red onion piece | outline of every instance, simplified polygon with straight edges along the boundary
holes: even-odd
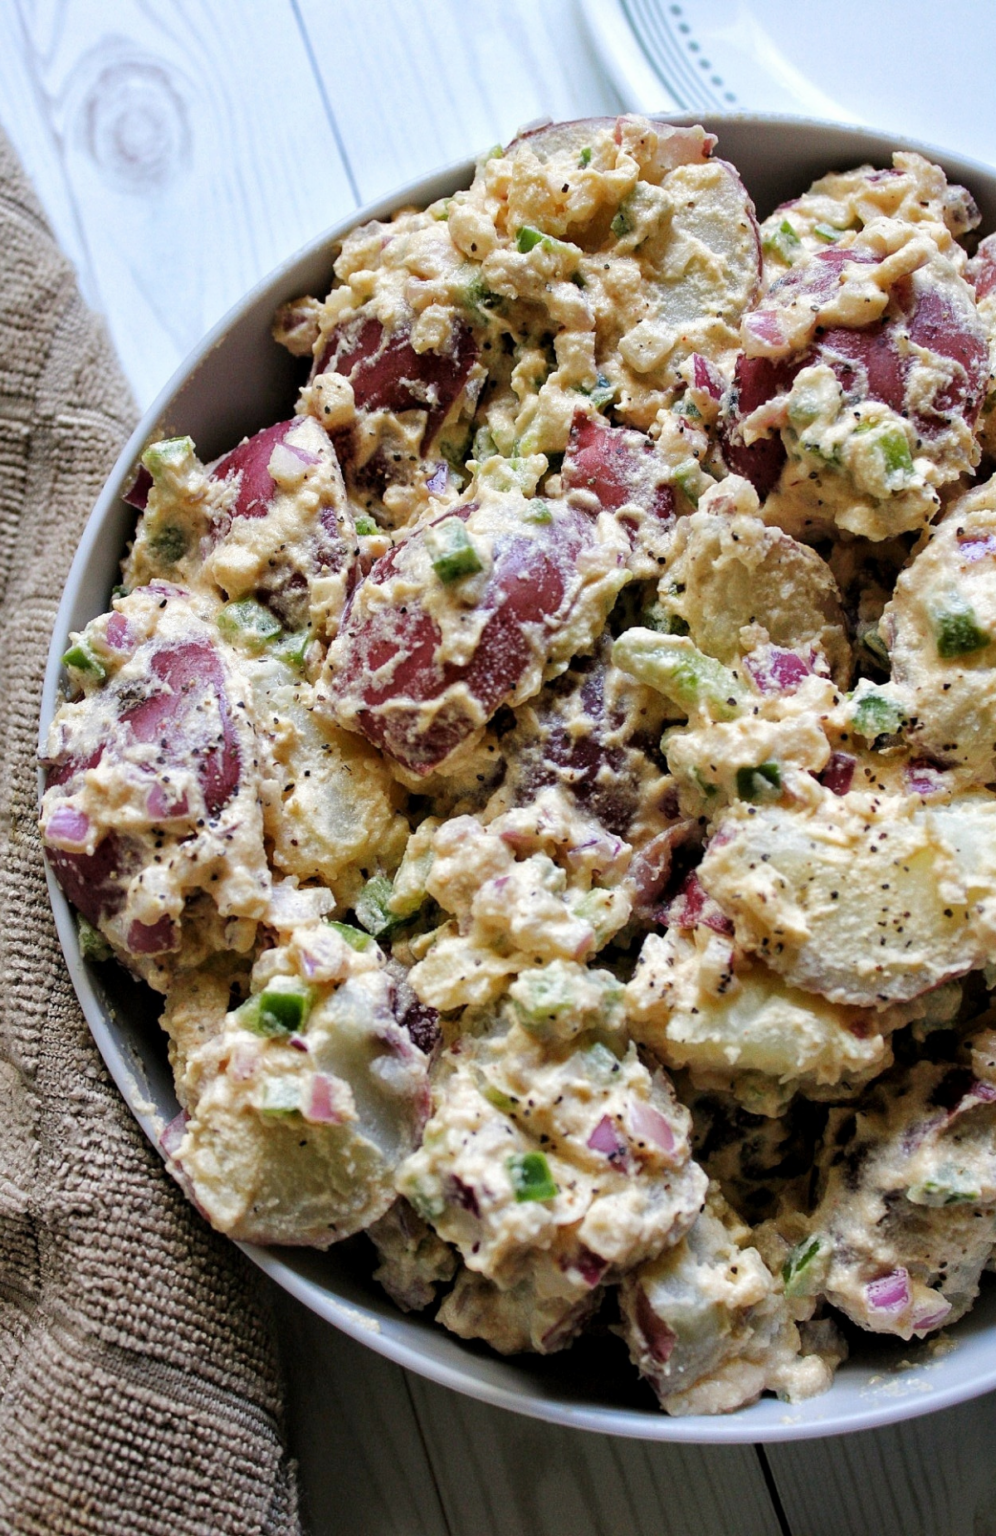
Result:
[[[709,896],[693,870],[686,878],[673,900],[667,905],[662,915],[665,926],[688,930],[700,925],[720,934],[730,936],[734,931],[734,924],[718,904]]]
[[[159,1138],[159,1145],[168,1158],[173,1158],[183,1138],[189,1117],[186,1111],[181,1110],[165,1127]]]
[[[621,1162],[626,1159],[627,1145],[620,1135],[615,1123],[608,1115],[604,1115],[589,1136],[586,1143],[588,1148],[605,1156],[612,1162]]]
[[[811,652],[808,660],[793,651],[773,646],[766,646],[745,656],[745,667],[758,689],[764,694],[781,694],[794,692],[808,676],[813,675],[815,667],[815,653]]]
[[[129,652],[135,648],[135,638],[128,620],[124,614],[115,611],[110,614],[105,629],[105,643],[110,649],[124,653]]]
[[[960,557],[968,563],[975,563],[983,559],[996,556],[996,534],[988,533],[971,533],[958,538],[958,549]]]
[[[635,1288],[635,1320],[650,1355],[662,1364],[667,1363],[677,1342],[677,1335],[655,1311],[642,1285],[637,1284]]]
[[[908,793],[925,797],[946,791],[947,786],[946,775],[937,766],[925,760],[917,760],[904,766],[903,773],[904,785]]]
[[[339,1079],[325,1073],[314,1073],[303,1094],[302,1113],[307,1121],[318,1124],[337,1124],[343,1121],[343,1086]]]
[[[897,1314],[903,1311],[910,1303],[912,1296],[908,1271],[902,1266],[893,1271],[870,1282],[865,1287],[866,1300],[870,1310],[890,1314]]]
[[[925,1332],[938,1327],[947,1319],[952,1310],[952,1305],[944,1301],[938,1302],[924,1302],[917,1305],[912,1312],[911,1324],[915,1332]]]
[[[838,751],[833,751],[819,778],[822,785],[838,796],[846,795],[851,787],[858,760],[850,754]]]
[[[641,1099],[631,1099],[627,1106],[627,1125],[631,1135],[638,1141],[649,1142],[668,1155],[673,1153],[675,1145],[673,1130],[664,1115],[652,1105]]]
[[[47,839],[70,845],[78,850],[85,847],[90,831],[91,824],[88,817],[82,812],[68,804],[56,805],[45,825],[44,834]]]
[[[145,466],[140,464],[137,469],[135,478],[128,490],[122,493],[122,500],[141,511],[147,510],[148,494],[154,484],[152,476]]]

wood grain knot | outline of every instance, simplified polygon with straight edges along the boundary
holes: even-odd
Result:
[[[187,105],[168,66],[159,62],[130,60],[106,65],[91,85],[80,107],[83,145],[105,183],[115,191],[142,196],[160,194],[189,166],[191,155],[191,133]]]

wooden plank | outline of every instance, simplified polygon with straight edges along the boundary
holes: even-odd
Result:
[[[234,0],[166,0],[152,8],[139,0],[76,0],[72,6],[32,0],[11,0],[4,12],[2,42],[14,47],[32,88],[21,86],[16,101],[25,116],[14,135],[64,241],[74,249],[142,404],[148,401],[199,338],[259,278],[316,233],[355,207],[355,197],[290,0],[271,0],[248,11]]]
[[[659,1536],[778,1536],[779,1527],[756,1456],[750,1447],[703,1447],[648,1443],[570,1430],[489,1407],[409,1374],[409,1385],[452,1536]]]
[[[619,111],[619,98],[594,58],[570,0],[434,0],[431,5],[404,0],[365,0],[364,5],[329,5],[326,0],[297,0],[298,8],[363,200],[367,202],[439,165],[467,157],[510,137],[521,124],[543,116],[568,118]]]
[[[791,1529],[803,1536],[946,1536],[996,1536],[996,1466],[992,1455],[996,1440],[996,1394],[958,1407],[912,1420],[891,1428],[809,1442],[767,1446],[767,1457]]]
[[[310,1536],[450,1536],[403,1373],[400,1369],[328,1325],[291,1297],[273,1287],[280,1348],[287,1372],[289,1439],[299,1465],[299,1483],[306,1529]]]

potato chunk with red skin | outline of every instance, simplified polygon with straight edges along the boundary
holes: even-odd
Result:
[[[803,369],[823,364],[831,370],[841,388],[841,410],[854,412],[856,430],[867,430],[878,418],[866,408],[871,401],[887,407],[900,434],[907,421],[916,439],[908,451],[911,486],[915,463],[926,477],[915,508],[904,508],[893,486],[880,530],[846,521],[841,525],[877,538],[925,523],[936,505],[935,487],[972,468],[979,457],[974,437],[990,373],[986,337],[968,285],[938,252],[890,282],[888,262],[895,260],[854,245],[817,252],[789,270],[743,323],[744,351],[738,359],[727,414],[721,431],[726,459],[732,469],[750,479],[762,498],[781,492],[772,515],[777,521],[806,519],[815,527],[834,524],[833,487],[843,474],[832,462],[811,464],[805,454],[805,437],[789,397],[787,420],[777,407]],[[864,301],[873,322],[858,325]]]
[[[253,757],[252,728],[236,707],[238,684],[225,649],[185,594],[161,584],[121,600],[118,612],[131,636],[131,651],[104,684],[59,712],[51,729],[46,791],[41,812],[42,837],[54,871],[74,904],[153,985],[163,984],[154,958],[176,951],[180,942],[180,918],[187,895],[206,889],[226,916],[258,917],[269,889],[257,796],[246,767]],[[223,860],[232,852],[232,868]]]
[[[954,1322],[968,1310],[978,1293],[979,1278],[996,1240],[996,1159],[993,1152],[996,1121],[996,1084],[992,1080],[992,1033],[984,1029],[965,1038],[956,1064],[920,1061],[892,1073],[868,1090],[855,1112],[832,1110],[820,1161],[820,1194],[807,1227],[822,1248],[822,1294],[862,1328],[910,1339]]]
[[[359,730],[403,767],[423,777],[436,768],[505,702],[517,703],[537,690],[548,672],[562,670],[572,651],[586,648],[624,578],[622,549],[599,545],[593,520],[561,503],[545,500],[540,514],[550,521],[528,521],[529,503],[513,495],[465,505],[454,512],[487,557],[487,567],[468,581],[480,583],[467,603],[455,592],[464,582],[445,583],[435,574],[430,557],[434,524],[418,528],[376,564],[355,595],[340,634],[330,653],[326,688],[336,719],[347,728]],[[591,592],[604,585],[606,595],[591,614],[584,609]]]

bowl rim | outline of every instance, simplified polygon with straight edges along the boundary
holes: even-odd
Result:
[[[992,1363],[987,1369],[957,1373],[948,1385],[936,1386],[928,1380],[932,1365],[908,1372],[907,1390],[874,1390],[881,1377],[871,1376],[858,1393],[864,1405],[847,1410],[833,1401],[840,1375],[826,1394],[795,1405],[768,1398],[728,1415],[672,1417],[651,1404],[645,1409],[582,1404],[536,1390],[529,1393],[468,1369],[484,1357],[468,1354],[466,1366],[432,1356],[421,1341],[425,1332],[399,1313],[397,1326],[384,1327],[382,1315],[341,1297],[293,1265],[292,1259],[313,1252],[235,1244],[274,1282],[326,1321],[403,1368],[490,1405],[571,1428],[650,1441],[720,1444],[774,1443],[824,1437],[881,1427],[959,1404],[996,1388],[996,1324],[975,1331],[992,1332]],[[110,521],[124,524],[121,499],[142,449],[167,423],[171,406],[209,358],[245,323],[264,299],[274,307],[301,290],[290,280],[304,267],[326,257],[331,267],[332,247],[357,225],[412,204],[424,205],[470,182],[477,161],[470,157],[418,178],[327,227],[262,278],[227,311],[176,369],[129,435],[91,512],[73,558],[55,618],[40,700],[39,756],[61,695],[62,659],[68,633],[96,612],[83,591]],[[141,1060],[119,1037],[114,1008],[101,996],[80,953],[74,912],[44,857],[45,874],[58,935],[72,983],[101,1056],[129,1108],[157,1152],[169,1166],[161,1141],[166,1119],[153,1101]],[[736,111],[727,113],[654,112],[653,120],[676,125],[702,124],[721,136],[724,128],[784,129],[815,143],[823,134],[867,144],[869,157],[895,150],[913,150],[940,164],[952,179],[989,181],[996,219],[996,171],[985,164],[907,137],[848,123],[785,114]],[[457,1356],[465,1346],[440,1330]],[[39,798],[44,790],[43,769],[38,769]]]

